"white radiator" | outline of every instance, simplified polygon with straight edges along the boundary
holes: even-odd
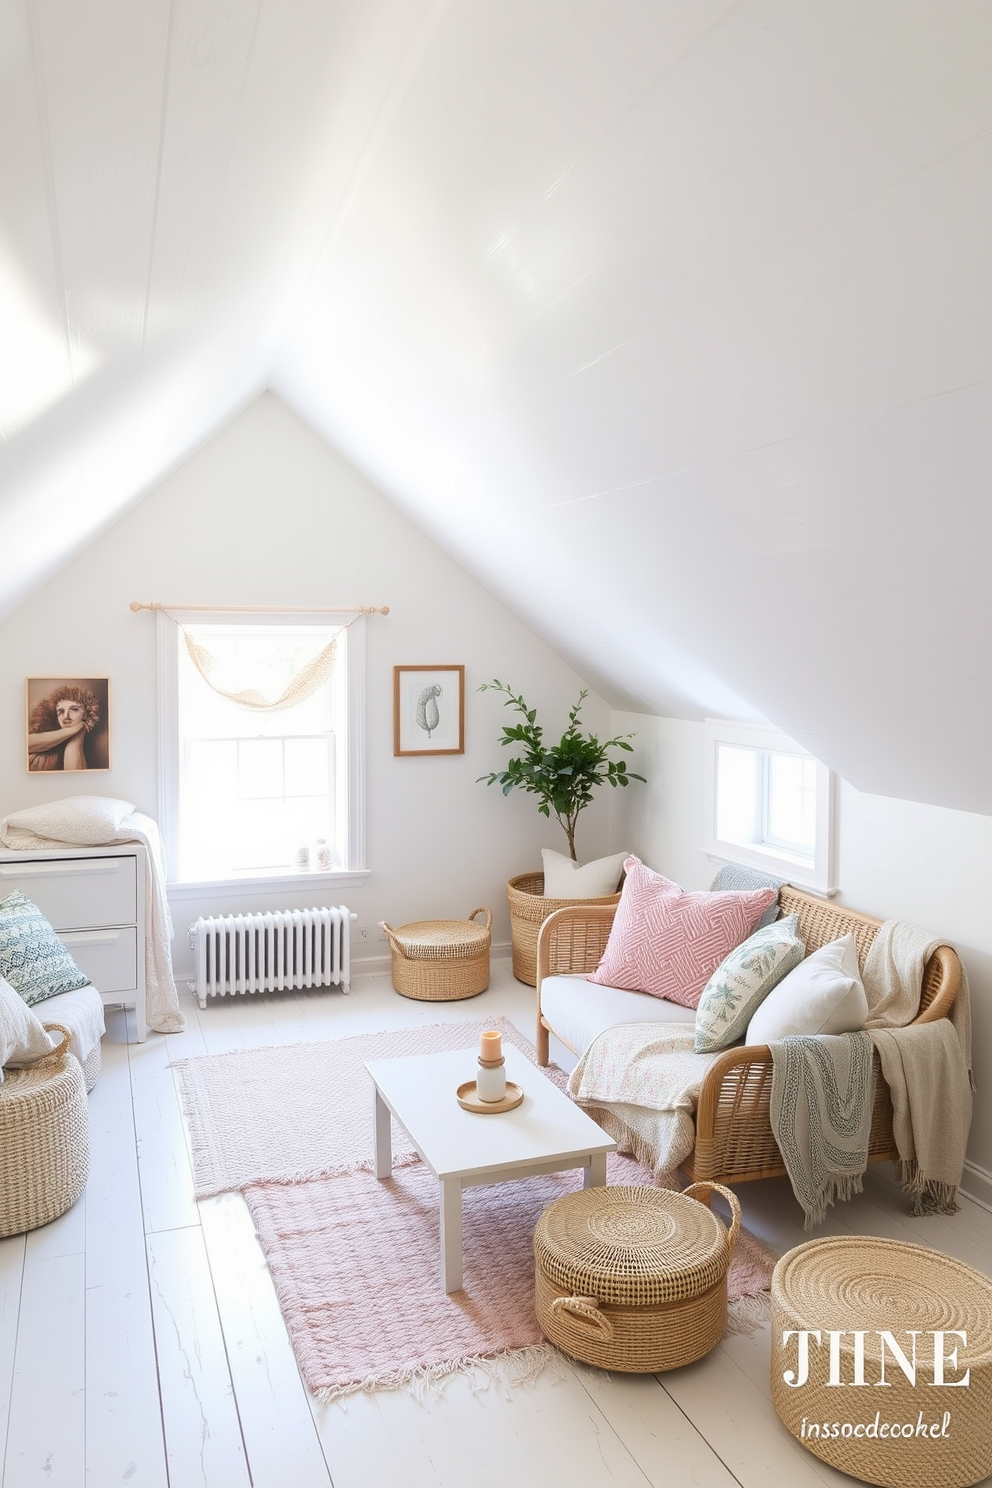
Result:
[[[188,984],[198,997],[200,1008],[206,1008],[206,997],[339,985],[348,992],[350,979],[350,924],[357,917],[343,906],[197,919],[189,928],[189,942],[194,954],[195,980]]]

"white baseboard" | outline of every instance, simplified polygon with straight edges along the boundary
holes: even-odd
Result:
[[[964,1165],[960,1191],[982,1207],[992,1212],[992,1173],[976,1164],[966,1161]]]
[[[391,971],[391,957],[388,951],[384,954],[378,952],[367,956],[357,956],[352,953],[351,964],[352,975],[389,975]],[[183,958],[175,963],[173,969],[175,981],[180,988],[185,988],[194,976],[192,958]],[[509,958],[511,951],[510,941],[494,943],[491,950],[492,959]]]
[[[388,953],[384,955],[380,953],[364,956],[351,955],[350,965],[352,976],[361,975],[376,975],[389,974],[391,970],[391,957]]]

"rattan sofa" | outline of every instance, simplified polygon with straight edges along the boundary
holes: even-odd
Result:
[[[736,1046],[722,1053],[707,1070],[697,1107],[695,1148],[681,1170],[691,1182],[706,1180],[730,1184],[783,1175],[786,1171],[772,1133],[769,1117],[772,1065],[769,1046]],[[540,929],[537,958],[537,1050],[539,1065],[549,1063],[549,1035],[556,1032],[542,1012],[541,987],[546,977],[585,973],[595,969],[603,953],[615,912],[614,907],[572,905],[552,913]],[[780,893],[781,915],[796,914],[808,953],[853,930],[862,967],[881,920],[785,886]],[[926,966],[921,987],[920,1010],[914,1021],[924,1023],[949,1015],[961,984],[962,968],[956,953],[950,946],[938,946]],[[892,1106],[876,1055],[876,1095],[869,1146],[869,1161],[894,1160],[897,1156],[892,1130]],[[575,1054],[584,1052],[567,1044]]]

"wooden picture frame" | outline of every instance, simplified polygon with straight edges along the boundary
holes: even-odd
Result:
[[[412,666],[394,666],[394,756],[464,754],[464,727],[465,665],[416,665]]]
[[[48,773],[53,771],[110,770],[110,726],[109,677],[47,677],[26,679],[26,768],[29,773]]]

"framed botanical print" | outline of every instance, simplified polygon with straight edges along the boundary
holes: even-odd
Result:
[[[394,755],[432,755],[464,753],[464,665],[394,666]]]

